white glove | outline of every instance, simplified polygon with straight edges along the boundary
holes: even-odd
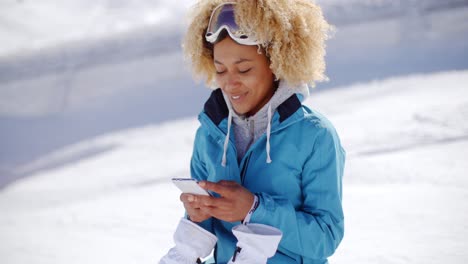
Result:
[[[182,218],[174,234],[175,247],[171,248],[167,254],[160,260],[159,264],[195,264],[198,258],[205,258],[211,253],[217,241],[216,236],[189,220]]]
[[[267,263],[267,259],[275,255],[279,243],[282,237],[282,232],[278,229],[267,225],[259,224],[249,224],[245,225],[241,225],[235,226],[232,230],[237,239],[238,239],[236,252],[228,264],[258,264]]]

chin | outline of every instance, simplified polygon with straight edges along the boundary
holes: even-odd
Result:
[[[239,115],[244,115],[249,111],[247,111],[243,109],[238,109],[234,108],[235,112]]]

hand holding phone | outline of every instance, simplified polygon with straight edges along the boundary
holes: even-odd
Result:
[[[187,178],[172,178],[172,182],[184,193],[194,194],[197,195],[204,195],[211,196],[211,194],[207,191],[198,185],[198,183],[195,179]]]

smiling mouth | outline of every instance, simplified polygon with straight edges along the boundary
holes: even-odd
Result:
[[[245,94],[235,95],[231,95],[231,99],[237,101],[235,100],[239,100],[243,98],[244,98],[247,93],[243,93]]]

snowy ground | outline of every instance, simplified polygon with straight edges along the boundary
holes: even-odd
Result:
[[[194,84],[182,61],[179,42],[183,31],[183,15],[193,0],[107,1],[6,0],[0,2],[0,183],[0,263],[12,264],[33,263],[155,263],[168,249],[176,222],[183,213],[177,189],[168,182],[171,177],[187,176],[194,132],[198,124],[195,116],[209,91]],[[468,195],[467,162],[468,146],[468,2],[464,0],[378,0],[317,0],[323,7],[325,15],[338,29],[327,48],[327,73],[332,81],[320,84],[307,103],[327,115],[337,127],[348,153],[345,179],[344,202],[346,213],[346,234],[343,243],[331,259],[332,263],[468,263]],[[182,96],[190,99],[180,104]]]
[[[468,151],[468,71],[414,76],[360,85],[316,95],[309,102],[329,115],[337,126],[348,152],[348,162],[346,167],[344,203],[346,215],[346,234],[343,243],[332,260],[338,263],[466,263],[468,259],[467,247],[468,223],[468,193],[467,189]]]
[[[341,246],[331,259],[331,263],[466,263],[468,259],[466,238],[468,234],[468,163],[466,158],[468,153],[468,70],[387,79],[324,92],[314,91],[307,104],[328,116],[336,126],[348,154],[345,177],[344,200],[346,223],[346,234]],[[0,192],[0,263],[156,263],[171,245],[171,236],[176,223],[183,213],[183,208],[178,200],[179,192],[168,180],[172,177],[189,176],[188,164],[195,130],[199,123],[195,117],[141,127],[92,138],[59,150],[21,168],[28,176],[4,187]]]

